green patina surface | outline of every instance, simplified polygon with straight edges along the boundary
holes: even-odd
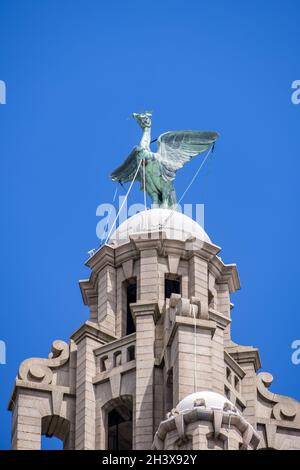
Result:
[[[141,183],[141,190],[145,190],[149,195],[154,206],[172,208],[176,206],[176,195],[173,183],[174,182],[177,170],[194,157],[208,150],[214,143],[218,137],[217,132],[205,131],[172,131],[161,134],[157,140],[158,147],[156,152],[152,152],[150,147],[151,141],[151,113],[146,112],[141,114],[133,113],[133,116],[141,127],[143,132],[142,138],[139,145],[134,147],[127,159],[111,175],[113,181],[122,182],[120,183],[132,181],[134,177]]]

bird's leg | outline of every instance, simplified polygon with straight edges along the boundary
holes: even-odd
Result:
[[[160,203],[158,194],[156,191],[152,191],[150,192],[149,190],[149,194],[152,202],[152,207],[159,207],[160,204],[159,205],[159,201]]]
[[[163,182],[161,194],[162,196],[162,202],[161,206],[164,208],[168,208],[169,206],[169,201],[170,189],[168,184],[164,183]]]
[[[152,202],[152,206],[159,207],[160,203],[159,199],[159,195],[152,178],[152,173],[148,171],[147,170],[145,175],[146,185],[146,190],[150,197]]]

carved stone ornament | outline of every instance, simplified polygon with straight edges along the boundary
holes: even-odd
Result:
[[[290,398],[286,397],[273,393],[268,390],[273,381],[273,377],[270,373],[262,372],[257,375],[257,387],[259,394],[269,402],[274,404],[272,411],[273,417],[277,420],[284,420],[282,419],[294,420],[296,416],[297,412],[296,406]]]
[[[19,370],[19,379],[28,382],[37,382],[46,385],[50,384],[52,382],[53,374],[52,369],[60,367],[66,363],[69,359],[70,351],[69,345],[65,342],[60,340],[55,340],[52,344],[52,348],[49,354],[48,359],[44,358],[31,358],[26,360],[21,363]]]

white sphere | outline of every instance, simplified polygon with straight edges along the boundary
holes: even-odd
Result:
[[[140,212],[129,218],[121,224],[109,238],[109,244],[117,245],[125,243],[129,241],[132,235],[146,235],[152,232],[155,233],[160,231],[165,233],[167,239],[171,239],[185,241],[192,237],[204,242],[212,243],[210,239],[204,230],[203,227],[191,218],[185,215],[180,212],[169,209],[156,208]]]
[[[203,408],[213,410],[223,410],[225,404],[229,404],[231,407],[231,411],[235,414],[239,414],[233,404],[227,398],[220,394],[215,392],[209,391],[200,391],[191,394],[187,396],[179,402],[176,408],[177,412],[185,412],[194,408],[195,408],[195,401],[200,403],[203,399],[206,405],[202,405]]]

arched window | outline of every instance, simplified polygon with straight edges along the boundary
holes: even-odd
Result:
[[[125,402],[118,400],[115,407],[110,410],[107,414],[107,450],[131,450],[132,448],[133,422],[132,424],[132,402],[127,401]]]

